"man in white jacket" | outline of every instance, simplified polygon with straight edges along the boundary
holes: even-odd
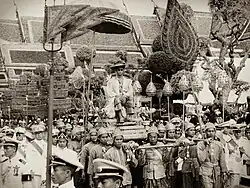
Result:
[[[107,104],[105,108],[106,115],[110,118],[114,118],[116,117],[120,123],[124,122],[124,121],[127,116],[127,114],[132,114],[133,112],[133,93],[132,80],[124,75],[125,62],[121,61],[123,60],[119,60],[115,62],[115,63],[111,68],[115,71],[115,75],[110,78],[107,84],[107,100],[108,98]]]

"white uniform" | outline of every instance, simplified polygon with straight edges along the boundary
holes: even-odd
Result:
[[[57,187],[60,188],[75,188],[74,184],[73,179],[72,180],[66,183],[59,186]]]
[[[0,187],[3,188],[22,188],[22,183],[21,179],[24,168],[26,163],[23,158],[16,154],[13,158],[10,159],[6,157],[0,164],[0,169],[1,175],[0,173],[1,178]]]
[[[229,141],[228,146],[229,151],[228,166],[228,170],[230,170],[234,173],[233,174],[231,178],[231,186],[239,185],[240,179],[240,175],[242,171],[243,167],[243,159],[240,153],[239,147],[244,147],[244,139],[242,136],[240,139],[236,139],[233,135],[232,137],[233,139],[237,145],[235,146],[233,146]]]
[[[27,151],[26,158],[30,165],[32,165],[34,174],[37,175],[41,176],[42,180],[45,180],[46,178],[46,166],[47,148],[47,143],[43,140],[37,140],[35,139],[29,143],[27,147]]]

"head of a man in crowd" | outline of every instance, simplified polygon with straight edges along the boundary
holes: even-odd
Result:
[[[10,128],[6,129],[6,133],[5,131],[6,136],[10,137],[11,138],[15,137],[14,136],[15,131],[13,129]]]
[[[112,67],[111,65],[111,67],[118,77],[123,76],[125,68],[125,62],[121,60],[117,60],[114,64]]]
[[[174,139],[175,137],[175,127],[172,123],[168,123],[166,126],[166,137],[169,139]]]
[[[59,147],[63,149],[67,147],[68,142],[68,138],[66,134],[64,132],[60,132],[58,135],[57,139],[58,143],[57,143]]]
[[[250,140],[250,125],[248,125],[245,130],[245,135],[248,140]]]
[[[97,130],[95,128],[91,128],[89,132],[90,140],[91,141],[95,143],[96,143],[98,139]]]
[[[159,134],[158,136],[158,131],[157,127],[153,126],[148,130],[148,140],[151,145],[156,145],[158,140]]]
[[[206,138],[210,138],[214,139],[215,138],[216,128],[214,124],[209,122],[205,125],[205,132]]]
[[[65,132],[68,137],[70,137],[72,134],[73,126],[71,124],[67,123],[65,126]]]
[[[45,135],[44,133],[45,131],[45,124],[41,122],[39,123],[41,124],[34,124],[32,127],[32,131],[36,140],[43,140]]]
[[[26,132],[25,128],[21,127],[17,127],[15,130],[16,135],[16,139],[19,141],[23,141],[25,138],[25,132]]]
[[[55,151],[52,158],[51,165],[53,168],[52,174],[52,179],[53,183],[57,184],[60,186],[65,184],[68,182],[72,181],[72,179],[74,175],[77,168],[82,169],[84,169],[83,168],[82,164],[78,161],[77,156],[73,154],[70,152],[65,151],[63,152],[59,150],[57,151]]]
[[[115,147],[120,149],[122,146],[124,138],[122,133],[120,129],[118,128],[114,130],[113,135],[113,144]]]
[[[233,135],[234,135],[236,139],[240,139],[242,135],[242,130],[239,124],[239,127],[238,125],[234,127],[233,128]]]
[[[4,140],[3,148],[4,150],[4,155],[9,158],[13,158],[16,155],[18,147],[18,142],[12,138],[8,137],[5,137]]]
[[[98,131],[98,137],[99,143],[103,145],[107,145],[108,143],[109,136],[107,130],[105,128],[101,127]]]
[[[158,128],[158,132],[159,138],[165,138],[166,132],[166,128],[163,123],[160,123],[157,128]]]
[[[196,131],[195,128],[195,126],[191,123],[189,122],[185,124],[185,135],[186,137],[190,137],[193,138],[194,137],[196,132],[194,131]]]

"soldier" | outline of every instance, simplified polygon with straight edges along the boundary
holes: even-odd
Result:
[[[178,147],[173,147],[172,152],[172,157],[174,160],[176,167],[176,172],[172,187],[181,188],[181,187],[186,188],[198,188],[199,186],[199,166],[197,152],[197,148],[194,141],[193,140],[195,133],[195,126],[191,123],[186,122],[185,125],[185,137],[178,141]]]
[[[55,150],[59,150],[63,152],[62,153],[64,152],[71,153],[72,157],[73,155],[77,156],[77,153],[74,151],[68,148],[67,149],[68,142],[68,138],[65,133],[66,132],[60,132],[57,137],[57,142],[58,140],[57,147],[56,146]]]
[[[58,142],[57,138],[60,131],[56,128],[53,128],[52,131],[52,144],[53,146],[57,146],[57,142]]]
[[[26,132],[25,128],[21,127],[17,127],[15,130],[16,135],[16,139],[20,142],[18,146],[18,153],[22,155],[24,158],[25,160],[26,158],[27,148],[29,143],[25,136],[25,132]]]
[[[44,140],[44,136],[45,128],[44,123],[40,122],[40,124],[36,124],[32,126],[32,131],[34,135],[35,139],[30,142],[27,147],[27,151],[26,156],[27,161],[29,161],[34,168],[33,169],[34,174],[39,177],[43,182],[46,178],[46,166],[47,148],[47,144]],[[39,161],[39,163],[36,162]]]
[[[166,137],[166,128],[163,123],[159,123],[161,124],[158,124],[157,128],[158,130],[159,136],[158,140],[159,138],[159,141],[164,142],[164,140]]]
[[[65,132],[65,129],[66,127],[63,121],[61,120],[63,119],[59,119],[56,123],[56,125],[57,129],[61,132]]]
[[[167,180],[166,181],[165,166],[164,161],[166,161],[166,153],[163,149],[159,147],[160,148],[153,148],[143,149],[139,150],[138,157],[138,165],[143,166],[143,175],[144,183],[143,187],[146,188],[168,188],[169,186]],[[149,143],[142,146],[148,147],[146,146],[161,146],[165,145],[161,142],[158,142],[158,131],[156,127],[152,126],[149,130],[148,133],[148,137]]]
[[[166,126],[166,137],[169,139],[175,139],[175,128],[174,124],[170,123],[169,122]]]
[[[138,162],[131,150],[131,148],[125,144],[123,144],[124,137],[121,131],[118,128],[114,130],[113,137],[113,147],[110,148],[104,155],[104,159],[106,159],[117,163],[127,168],[127,173],[126,171],[123,175],[123,179],[122,186],[124,188],[131,188],[132,180],[132,176],[130,171],[130,167],[136,168],[135,167],[137,166]]]
[[[15,131],[13,129],[9,128],[8,127],[5,131],[6,136],[11,137],[9,138],[13,138],[15,133]]]
[[[97,143],[97,130],[95,128],[91,128],[93,129],[90,129],[89,134],[90,138],[90,142],[89,142],[83,146],[82,150],[80,154],[80,161],[82,164],[84,168],[84,170],[82,172],[82,178],[84,182],[88,182],[88,178],[90,177],[86,177],[87,173],[87,171],[89,160],[90,151]],[[88,187],[88,185],[83,186],[86,187]]]
[[[79,154],[81,152],[82,146],[82,142],[81,142],[84,135],[84,127],[77,125],[79,126],[74,127],[74,129],[72,131],[72,139],[69,143],[68,141],[68,148],[71,149]]]
[[[227,169],[225,159],[225,154],[223,149],[223,145],[218,141],[215,140],[215,136],[216,130],[215,125],[212,123],[207,123],[205,128],[205,132],[207,140],[198,142],[197,147],[198,161],[199,159],[200,167],[201,183],[204,188],[216,188],[221,186],[221,174],[223,175],[223,179],[225,178],[227,171]]]
[[[22,182],[21,180],[22,172],[24,168],[26,163],[24,159],[19,155],[17,155],[18,143],[18,141],[14,139],[9,137],[5,137],[3,146],[4,150],[5,159],[3,159],[0,163],[0,173],[1,171],[0,177],[1,175],[0,181],[1,179],[0,186],[2,188],[17,188],[22,187]]]
[[[101,127],[98,131],[98,139],[99,143],[93,147],[90,151],[89,162],[87,172],[89,176],[89,184],[91,188],[95,187],[94,186],[93,177],[94,170],[93,169],[93,160],[99,158],[104,158],[104,155],[108,149],[108,143],[107,145],[108,137],[109,137],[108,134],[107,130],[105,128]]]
[[[125,167],[119,164],[108,160],[102,159],[96,159],[93,161],[94,169],[95,169],[94,174],[95,175],[94,178],[96,182],[97,186],[97,188],[120,188],[121,184],[122,186],[123,174],[128,171],[127,170]]]
[[[233,186],[239,185],[240,181],[240,175],[242,171],[243,167],[243,154],[245,154],[245,150],[244,145],[245,140],[242,136],[242,128],[246,125],[236,124],[235,124],[232,129],[234,135],[231,137],[233,138],[228,144],[229,155],[228,164],[229,171],[231,172],[230,181],[230,187],[235,187]]]
[[[73,127],[70,123],[67,123],[65,126],[65,132],[69,139],[71,139]]]
[[[78,160],[76,155],[72,155],[72,153],[68,151],[70,150],[65,151],[61,151],[57,150],[58,151],[53,152],[53,157],[51,163],[52,168],[53,166],[52,179],[53,183],[59,185],[58,188],[75,188],[73,180],[73,177],[77,169],[78,168],[83,169],[83,167],[81,163]]]

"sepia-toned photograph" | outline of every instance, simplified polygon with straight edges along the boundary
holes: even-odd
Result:
[[[0,0],[0,188],[246,188],[250,187],[250,0]]]

